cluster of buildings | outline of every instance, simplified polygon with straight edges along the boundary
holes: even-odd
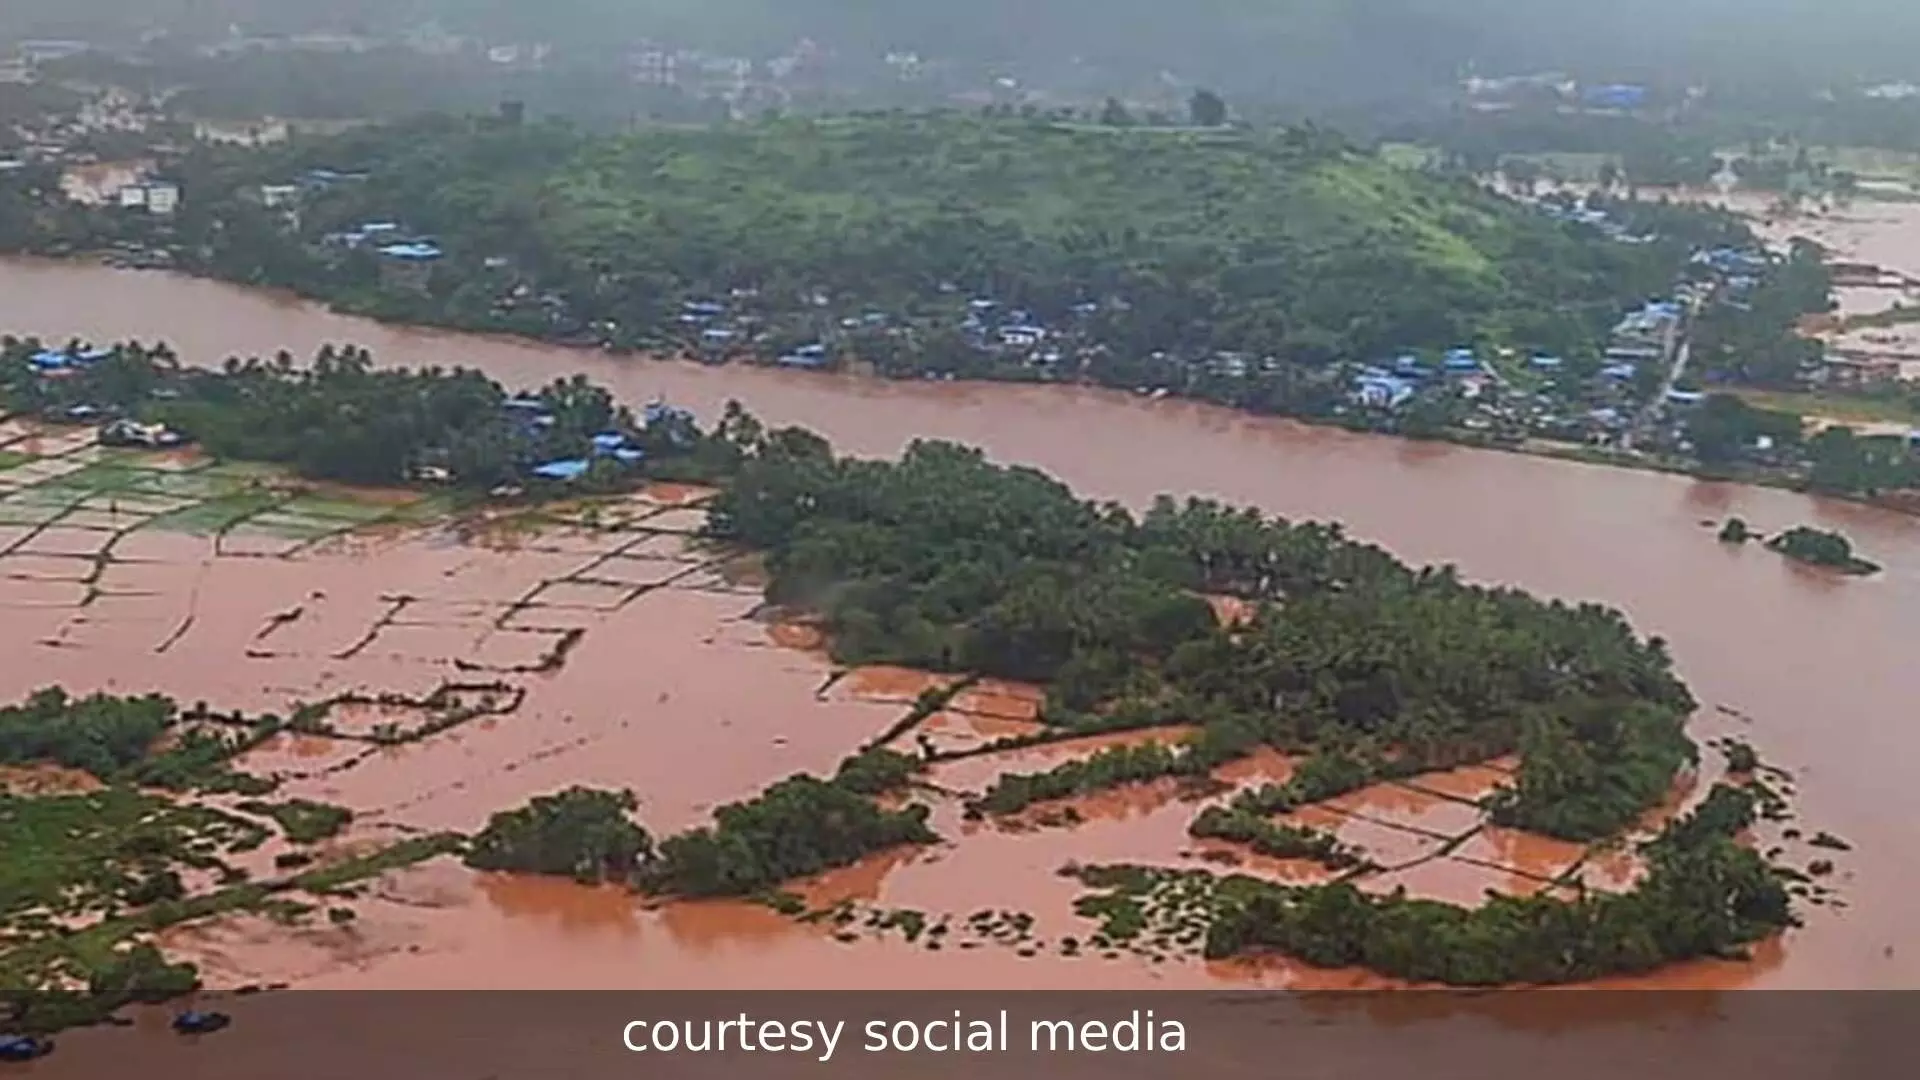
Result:
[[[1602,113],[1634,112],[1658,104],[1658,96],[1647,86],[1634,83],[1584,83],[1561,72],[1542,72],[1532,74],[1491,77],[1472,76],[1462,81],[1461,90],[1472,108],[1485,112],[1496,112],[1531,106],[1567,111]],[[1705,92],[1700,88],[1689,88],[1680,100],[1687,102],[1698,100]]]
[[[171,216],[177,212],[181,198],[181,189],[179,185],[170,181],[144,179],[122,186],[116,192],[117,205],[123,209],[132,210],[142,210],[157,216]]]
[[[638,469],[647,459],[641,433],[611,429],[591,435],[585,456],[543,459],[525,466],[523,476],[528,483],[572,484],[587,476],[597,464],[606,463],[620,470]],[[501,411],[515,437],[530,445],[538,445],[559,423],[551,405],[539,396],[520,394],[501,402]],[[646,404],[641,423],[648,437],[658,436],[658,440],[677,445],[682,444],[686,433],[694,430],[692,414],[658,399]],[[411,469],[414,480],[443,483],[455,480],[442,455],[430,455]]]
[[[114,410],[105,410],[84,400],[60,408],[48,418],[71,423],[100,423],[99,440],[105,446],[156,450],[177,448],[188,442],[184,436],[162,424],[140,422],[129,417],[113,415]],[[65,349],[42,349],[26,357],[25,364],[35,377],[52,382],[77,377],[114,355],[111,348],[76,345]]]
[[[1542,200],[1535,204],[1543,214],[1556,220],[1591,227],[1615,241],[1625,243],[1644,244],[1653,242],[1657,237],[1649,234],[1634,233],[1627,226],[1602,209],[1592,208],[1583,203],[1557,200]]]
[[[382,283],[391,287],[420,290],[425,288],[434,266],[443,259],[444,253],[435,238],[410,229],[397,222],[377,221],[361,224],[349,230],[329,234],[322,239],[327,246],[348,251],[370,250],[379,260]]]

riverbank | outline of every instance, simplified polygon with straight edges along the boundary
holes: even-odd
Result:
[[[1791,470],[1745,465],[1728,472],[1712,472],[1694,463],[1644,452],[1528,437],[1498,437],[1460,427],[1415,434],[1400,431],[1393,418],[1356,413],[1342,416],[1290,415],[1273,418],[1312,427],[1426,443],[1537,456],[1594,466],[1687,476],[1710,481],[1728,481],[1806,493],[1803,478]],[[838,373],[801,372],[769,363],[734,362],[718,368],[690,354],[609,350],[595,344],[567,343],[501,332],[480,332],[457,326],[383,320],[323,304],[291,292],[218,283],[247,290],[276,304],[317,306],[331,315],[354,320],[365,319],[402,335],[456,336],[521,349],[557,349],[631,365],[665,364],[723,370],[735,368],[794,376],[835,380],[864,379],[903,385],[936,382],[942,385],[978,386],[1007,385],[1050,387],[1065,392],[1126,393],[1090,382],[1037,378],[1024,369],[1020,379],[973,378],[934,380],[885,375],[866,363]],[[1822,492],[1827,496],[1903,511],[1920,512],[1920,503]],[[1180,400],[1260,418],[1266,414],[1204,399],[1173,395]],[[160,273],[179,281],[218,282],[169,271],[136,271],[142,273]],[[81,259],[71,263],[108,270],[104,262]],[[22,266],[67,264],[66,260],[51,262],[16,260]],[[213,356],[189,357],[189,363],[213,364]],[[1159,402],[1169,395],[1141,393],[1136,396]],[[123,268],[112,268],[111,273],[133,273]]]

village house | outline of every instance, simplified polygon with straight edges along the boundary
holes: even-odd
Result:
[[[381,280],[383,284],[393,287],[417,290],[424,290],[430,279],[433,267],[444,255],[436,244],[424,241],[387,244],[379,248]]]
[[[302,187],[297,184],[275,184],[259,186],[257,193],[260,204],[268,209],[274,209],[294,205],[302,195]]]
[[[777,362],[783,366],[814,369],[823,368],[828,365],[830,358],[824,345],[819,343],[810,343],[801,346],[779,357]]]
[[[180,200],[180,188],[175,184],[169,182],[148,181],[121,186],[117,193],[117,204],[124,209],[144,209],[154,216],[170,216],[177,211]]]
[[[147,424],[128,419],[117,419],[103,426],[99,433],[99,441],[103,446],[129,448],[154,449],[169,449],[184,445],[186,441],[184,436],[162,424]]]

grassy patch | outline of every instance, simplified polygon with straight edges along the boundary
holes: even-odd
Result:
[[[460,510],[460,501],[451,495],[430,495],[411,503],[389,508],[383,520],[401,524],[422,524],[437,523]]]
[[[25,498],[28,492],[23,491],[0,501],[0,526],[34,526],[46,524],[68,512],[70,504],[49,502],[34,498]]]
[[[1437,157],[1438,152],[1433,148],[1414,143],[1387,142],[1380,145],[1378,151],[1381,160],[1396,167],[1418,170],[1427,167]]]
[[[143,527],[167,531],[184,532],[195,535],[212,535],[224,532],[241,522],[260,515],[277,504],[276,497],[263,493],[243,493],[215,499],[155,517]]]
[[[294,799],[279,803],[250,801],[239,804],[238,810],[271,818],[278,824],[289,841],[296,844],[312,844],[338,835],[352,820],[352,812],[346,808],[300,799]]]
[[[308,495],[295,498],[280,508],[280,513],[337,524],[363,524],[383,519],[393,514],[398,507],[376,503]]]
[[[276,464],[244,461],[220,461],[198,471],[197,475],[243,482],[265,479],[279,479],[287,476],[287,469]]]
[[[223,873],[222,853],[259,846],[267,834],[260,825],[204,807],[185,805],[117,786],[85,795],[0,798],[0,927],[0,937],[53,929],[51,920],[114,918],[158,902],[182,898],[181,868]]]
[[[1533,154],[1511,155],[1535,163],[1550,174],[1566,181],[1588,183],[1597,182],[1602,168],[1613,155],[1600,153],[1566,152],[1544,152]]]
[[[16,451],[0,450],[0,471],[5,471],[36,460],[36,456]]]
[[[465,838],[457,834],[448,833],[408,839],[373,853],[299,875],[289,881],[291,886],[313,893],[326,893],[365,879],[408,866],[445,854],[457,853],[465,846]]]
[[[136,469],[114,463],[96,463],[67,474],[42,486],[49,488],[58,488],[81,493],[81,497],[94,494],[152,492],[150,482],[156,474],[149,470]]]
[[[1910,180],[1920,178],[1920,155],[1912,152],[1878,148],[1841,146],[1810,149],[1809,155],[1813,160],[1827,163],[1834,168],[1853,172],[1863,177]]]
[[[1748,404],[1756,407],[1793,413],[1812,419],[1825,419],[1844,422],[1920,424],[1920,412],[1905,400],[1846,395],[1819,394],[1807,392],[1783,392],[1748,390],[1732,391]]]
[[[263,513],[246,520],[249,527],[283,538],[306,540],[317,539],[351,528],[353,523],[336,519],[322,519],[287,513],[284,506],[276,506],[271,512]]]
[[[211,468],[194,472],[171,472],[156,470],[148,470],[139,491],[154,494],[197,499],[218,498],[247,492],[246,480],[214,473]]]
[[[280,918],[314,908],[288,894],[341,889],[362,880],[458,849],[464,839],[452,833],[407,840],[364,856],[279,882],[229,885],[200,895],[156,902],[138,911],[67,933],[48,931],[28,942],[0,948],[0,992],[17,1010],[8,1028],[26,1033],[44,1033],[99,1021],[130,1000],[163,1001],[193,990],[198,978],[190,966],[169,966],[151,947],[133,944],[161,929],[245,910]]]

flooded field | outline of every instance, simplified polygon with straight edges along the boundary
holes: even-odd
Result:
[[[961,805],[1006,773],[1038,771],[1115,746],[1180,742],[1194,729],[1173,726],[996,751],[994,743],[1039,735],[1040,688],[880,666],[833,670],[817,630],[763,613],[755,574],[694,538],[704,491],[671,487],[575,507],[454,519],[421,497],[313,490],[264,472],[175,457],[101,451],[83,432],[14,425],[1,448],[12,466],[0,475],[0,650],[36,660],[0,670],[0,697],[12,699],[56,683],[75,693],[156,691],[253,713],[288,713],[304,703],[333,702],[321,728],[277,735],[238,759],[241,769],[281,781],[278,795],[350,808],[353,830],[322,854],[374,838],[478,829],[491,813],[570,784],[635,790],[650,829],[678,830],[794,771],[826,774],[931,690],[953,689],[945,705],[892,738],[894,749],[943,757],[926,778],[941,846],[888,853],[792,886],[819,918],[797,920],[744,901],[649,905],[621,890],[472,873],[446,857],[385,876],[350,904],[352,922],[289,924],[251,911],[188,923],[160,936],[170,955],[195,961],[212,988],[267,984],[325,987],[493,985],[492,967],[533,933],[548,973],[514,973],[559,987],[643,983],[655,987],[817,985],[853,949],[855,986],[883,979],[986,986],[1041,977],[1049,985],[1199,985],[1218,979],[1285,985],[1349,985],[1359,973],[1200,963],[1195,941],[1100,942],[1073,904],[1086,887],[1060,872],[1073,864],[1222,868],[1292,884],[1334,879],[1315,862],[1266,858],[1227,842],[1191,840],[1187,827],[1202,806],[1290,776],[1293,762],[1269,751],[1219,770],[1205,791],[1166,780],[1040,804],[1010,816],[968,821]],[[1507,762],[1368,787],[1279,819],[1326,830],[1370,860],[1356,879],[1364,889],[1478,904],[1489,890],[1516,895],[1631,884],[1619,855],[1487,826],[1477,802],[1507,776]],[[270,844],[235,864],[258,878],[269,877],[285,845]]]
[[[1903,948],[1920,871],[1903,838],[1920,800],[1901,770],[1920,747],[1901,711],[1920,686],[1907,654],[1920,601],[1920,550],[1910,518],[1777,492],[1308,429],[1192,405],[1057,388],[896,384],[738,368],[714,369],[375,326],[201,281],[38,263],[0,263],[0,324],[54,336],[165,338],[195,359],[354,339],[390,363],[478,365],[514,386],[581,371],[637,402],[661,393],[707,414],[735,396],[772,423],[805,423],[853,452],[891,455],[916,436],[956,438],[1052,471],[1088,494],[1142,504],[1161,490],[1208,495],[1298,517],[1334,518],[1412,562],[1455,561],[1466,576],[1624,607],[1642,630],[1664,636],[1703,705],[1695,737],[1736,734],[1794,773],[1804,819],[1855,843],[1833,880],[1848,906],[1809,908],[1806,926],[1749,964],[1701,964],[1630,985],[1888,987],[1920,983],[1920,964]],[[202,496],[159,483],[128,486],[125,505],[65,498],[61,478],[105,465],[44,444],[0,475],[9,540],[0,569],[6,655],[32,660],[0,666],[9,697],[45,684],[158,690],[225,708],[268,708],[354,690],[427,696],[443,685],[501,680],[525,693],[516,708],[395,749],[296,735],[254,752],[248,766],[287,773],[290,793],[354,806],[370,829],[474,829],[493,811],[571,784],[633,788],[649,828],[669,832],[796,770],[822,771],[897,722],[928,677],[895,670],[835,674],[810,626],[761,621],[753,581],[687,542],[700,517],[679,492],[655,492],[622,515],[537,529],[423,527],[389,506],[356,533],[320,532],[319,514],[275,503],[225,529],[200,523]],[[804,885],[812,903],[854,902],[855,923],[803,923],[748,904],[647,905],[608,891],[474,875],[442,859],[396,875],[359,900],[356,924],[282,936],[243,922],[189,927],[175,945],[226,983],[273,979],[333,987],[572,986],[849,987],[1372,985],[1354,972],[1312,972],[1284,962],[1228,964],[1060,949],[1088,926],[1070,907],[1081,886],[1057,873],[1065,863],[1125,860],[1170,867],[1227,865],[1289,881],[1312,871],[1193,841],[1184,830],[1205,799],[1149,784],[999,821],[960,821],[957,794],[1091,747],[980,753],[985,744],[1031,731],[1033,691],[983,685],[928,719],[895,746],[971,753],[935,770],[935,826],[950,843],[861,865]],[[1368,886],[1468,902],[1485,889],[1624,888],[1638,871],[1618,852],[1574,850],[1479,825],[1469,803],[1500,781],[1499,763],[1368,791],[1307,812],[1390,864]],[[1764,529],[1804,523],[1845,529],[1887,574],[1843,582],[1715,544],[1703,522],[1738,513]],[[1030,913],[1038,946],[987,940],[962,949],[959,926],[981,909]],[[901,909],[954,920],[941,950],[866,921]],[[1285,777],[1277,757],[1222,771],[1225,786]],[[150,522],[107,545],[132,506]],[[354,725],[410,722],[369,712]]]

